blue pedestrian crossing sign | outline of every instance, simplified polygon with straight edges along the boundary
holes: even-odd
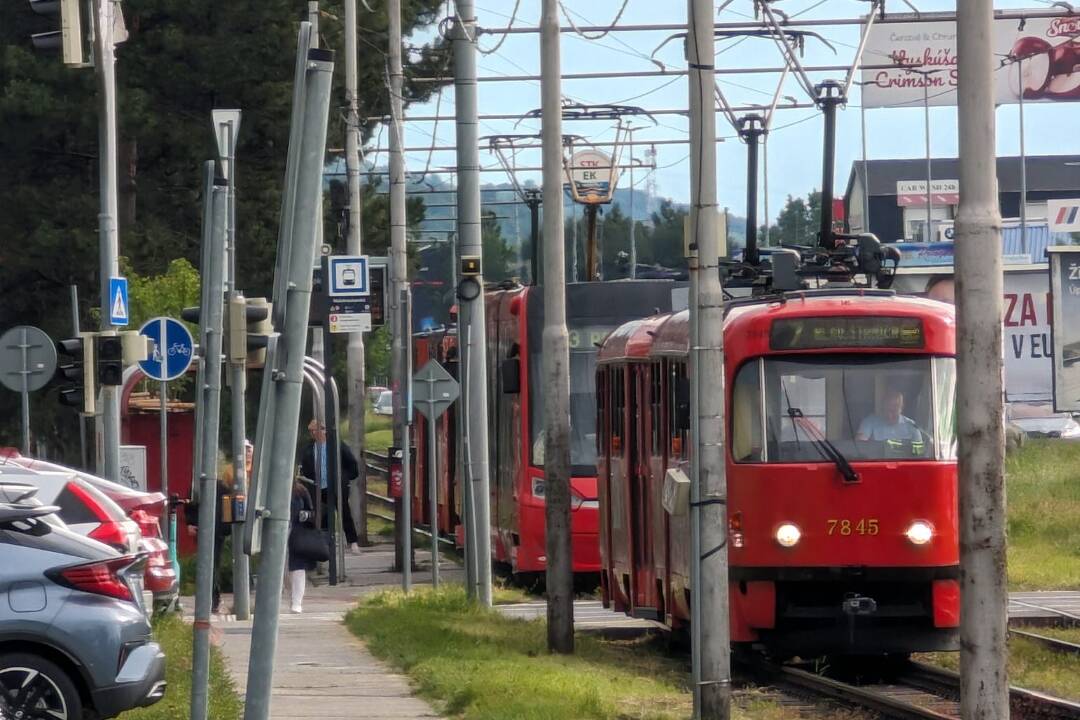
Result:
[[[186,373],[194,358],[194,342],[192,336],[184,324],[177,320],[166,317],[158,317],[148,321],[140,328],[139,333],[151,339],[155,345],[149,359],[139,362],[140,369],[151,379],[162,381],[174,380]]]
[[[128,281],[123,277],[110,277],[109,288],[109,312],[110,324],[114,326],[125,326],[129,324]]]

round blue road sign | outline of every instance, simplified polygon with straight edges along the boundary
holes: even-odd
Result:
[[[192,336],[184,324],[177,320],[165,317],[159,317],[148,321],[140,328],[139,333],[150,338],[154,343],[154,348],[148,359],[139,363],[140,368],[149,378],[161,381],[168,381],[181,377],[188,369],[194,357],[194,342]]]

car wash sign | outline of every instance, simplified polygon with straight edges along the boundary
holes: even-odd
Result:
[[[957,104],[956,88],[958,84],[956,26],[953,20],[920,22],[913,22],[877,23],[870,29],[864,59],[871,68],[862,70],[863,106],[869,108],[922,106],[924,102],[936,106],[953,106]],[[1080,16],[1063,16],[1052,18],[1032,18],[1021,22],[1015,18],[994,20],[993,55],[1003,61],[994,71],[995,104],[1018,103],[1022,95],[1025,102],[1054,102],[1080,100]]]

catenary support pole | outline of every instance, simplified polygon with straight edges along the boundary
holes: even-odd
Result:
[[[391,364],[391,383],[394,399],[393,442],[403,453],[403,486],[407,485],[410,455],[410,440],[408,426],[406,359],[411,320],[402,312],[402,299],[408,290],[406,246],[406,182],[402,150],[404,126],[401,18],[401,0],[388,0],[387,9],[389,25],[389,87],[391,114],[389,146],[390,196],[390,252],[392,339]],[[395,499],[395,568],[403,573],[403,589],[408,589],[406,580],[411,574],[412,560],[410,527],[407,515],[408,495],[403,492],[403,498]]]
[[[860,100],[861,144],[862,163],[863,175],[862,181],[863,189],[863,196],[862,200],[863,208],[863,223],[862,232],[871,232],[870,225],[870,201],[869,172],[867,148],[865,93]]]
[[[544,271],[543,384],[546,390],[543,394],[546,545],[547,631],[548,650],[569,654],[574,651],[572,554],[570,524],[570,466],[569,343],[566,322],[566,282],[565,278],[561,82],[561,40],[558,29],[559,0],[543,0],[541,23],[541,92],[544,212],[543,217]]]
[[[715,42],[713,32],[713,3],[709,0],[689,0],[688,11],[687,57],[689,68],[691,163],[691,242],[697,253],[696,261],[691,259],[691,276],[695,289],[691,308],[691,392],[696,401],[696,431],[690,456],[697,461],[692,465],[693,508],[697,529],[693,561],[698,569],[692,606],[700,609],[696,616],[700,641],[699,666],[694,689],[699,717],[712,720],[730,717],[730,650],[728,608],[727,516],[724,447],[723,297],[718,268],[720,253],[718,231],[715,140],[716,134],[712,75]]]
[[[436,433],[435,428],[438,421],[434,412],[434,400],[428,402],[431,409],[425,424],[427,430],[428,468],[430,476],[428,497],[429,501],[429,524],[431,532],[432,586],[436,588],[439,586],[439,556],[438,543],[439,539],[438,528],[438,464],[436,446]]]
[[[1021,228],[1021,253],[1028,253],[1027,230],[1027,191],[1024,105],[1023,57],[1017,59],[1017,70],[1019,78],[1018,87],[1022,89],[1019,93],[1018,107],[1019,119],[1020,176],[1021,191],[1019,212]]]
[[[338,531],[341,524],[339,513],[339,496],[341,489],[341,457],[338,422],[339,411],[333,386],[333,350],[329,328],[329,290],[330,276],[329,257],[323,255],[320,259],[323,282],[323,290],[317,299],[324,305],[318,310],[321,322],[314,332],[321,336],[324,355],[320,372],[323,383],[325,443],[327,457],[326,500],[327,528],[330,540],[329,585],[336,586],[343,571],[339,559],[339,550],[343,541]]]
[[[357,256],[362,254],[362,208],[360,138],[358,107],[358,47],[357,0],[345,0],[346,101],[347,105],[346,128],[346,166],[348,185],[348,207],[347,254]],[[362,332],[353,332],[348,334],[347,349],[347,390],[350,443],[359,462],[360,474],[357,484],[357,502],[353,504],[358,540],[361,545],[368,545],[367,516],[367,478],[365,454],[366,389],[364,336]]]
[[[457,234],[462,258],[476,258],[482,274],[476,279],[483,287],[479,175],[476,19],[473,0],[456,0],[457,13],[452,30],[454,70],[458,185],[457,192]],[[491,538],[488,445],[488,400],[485,303],[482,291],[458,300],[466,327],[470,332],[470,351],[463,372],[467,377],[467,390],[472,411],[465,419],[469,426],[469,462],[466,467],[468,485],[474,495],[474,511],[477,566],[478,600],[484,606],[492,605]]]
[[[86,430],[86,419],[81,412],[77,416],[78,420],[80,440],[80,449],[81,469],[85,471],[90,471],[89,463]],[[73,337],[79,337],[81,332],[80,323],[78,297],[78,289],[76,285],[70,285]]]
[[[100,244],[101,330],[108,331],[114,329],[110,322],[110,308],[112,300],[109,296],[110,277],[119,275],[118,252],[118,171],[115,60],[113,31],[114,15],[119,5],[111,0],[94,0],[95,18],[95,51],[99,98],[99,161],[100,203],[98,220]],[[102,385],[101,392],[100,440],[94,444],[98,449],[98,469],[104,477],[115,482],[120,482],[119,453],[120,431],[119,387]]]
[[[250,650],[244,720],[267,720],[270,716],[278,617],[285,569],[287,540],[302,389],[304,380],[305,348],[312,290],[312,272],[322,179],[333,68],[333,52],[310,48],[310,24],[301,22],[298,63],[302,63],[302,86],[293,95],[302,105],[302,129],[294,134],[300,142],[295,172],[287,168],[286,178],[296,186],[285,190],[286,203],[291,198],[294,206],[281,214],[292,222],[278,248],[288,252],[287,275],[274,285],[286,288],[274,298],[284,298],[284,311],[275,306],[275,327],[281,331],[277,367],[264,370],[274,373],[275,421],[270,435],[271,459],[266,491],[268,516],[264,517],[256,605]],[[295,158],[290,147],[289,158]]]
[[[210,243],[202,276],[208,285],[207,304],[201,308],[200,320],[201,332],[200,346],[204,365],[203,405],[205,430],[199,476],[198,539],[195,610],[193,626],[193,659],[191,701],[191,720],[206,720],[208,709],[208,693],[210,654],[210,624],[215,557],[215,529],[217,510],[217,461],[220,412],[222,339],[224,323],[224,254],[228,207],[227,190],[222,179],[214,179],[208,200],[211,204],[209,233],[203,233]],[[207,175],[213,175],[214,162],[207,163]]]
[[[960,202],[956,222],[957,370],[957,408],[961,607],[960,643],[961,717],[965,720],[993,720],[1010,717],[1006,660],[1007,614],[1002,356],[1002,328],[1003,282],[1001,224],[996,175],[993,34],[993,0],[967,0],[958,4],[958,118]]]
[[[214,131],[220,134],[226,142],[219,144],[219,150],[224,150],[224,157],[219,158],[227,185],[228,208],[227,219],[227,266],[226,283],[230,304],[244,304],[244,297],[238,286],[238,256],[236,214],[236,186],[237,182],[236,147],[241,111],[236,110],[235,120],[224,123]],[[245,403],[246,381],[246,359],[234,358],[230,352],[229,372],[231,423],[231,459],[233,470],[233,487],[231,491],[236,497],[246,499],[248,482],[246,464],[246,410]],[[249,557],[244,553],[242,543],[232,542],[232,554],[233,612],[238,620],[250,619]]]
[[[770,246],[770,230],[771,220],[769,212],[768,179],[768,128],[762,135],[763,192],[762,193],[763,201],[763,207],[764,231],[762,245],[766,247]],[[727,227],[727,223],[725,219],[725,227]]]
[[[923,75],[924,111],[924,128],[926,163],[926,219],[925,242],[932,242],[932,167],[929,102],[928,86],[929,82],[929,75]]]

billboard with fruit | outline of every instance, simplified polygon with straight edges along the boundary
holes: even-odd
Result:
[[[957,66],[955,21],[925,21],[874,25],[869,36],[863,63],[877,68],[862,71],[864,106],[868,108],[921,106],[925,102],[935,106],[956,105]],[[995,57],[1002,59],[995,73],[995,99],[998,104],[1018,103],[1022,94],[1025,102],[1054,102],[1080,100],[1080,14],[1052,18],[1028,19],[1022,22],[1012,19],[995,20]],[[896,68],[881,68],[892,63]]]

